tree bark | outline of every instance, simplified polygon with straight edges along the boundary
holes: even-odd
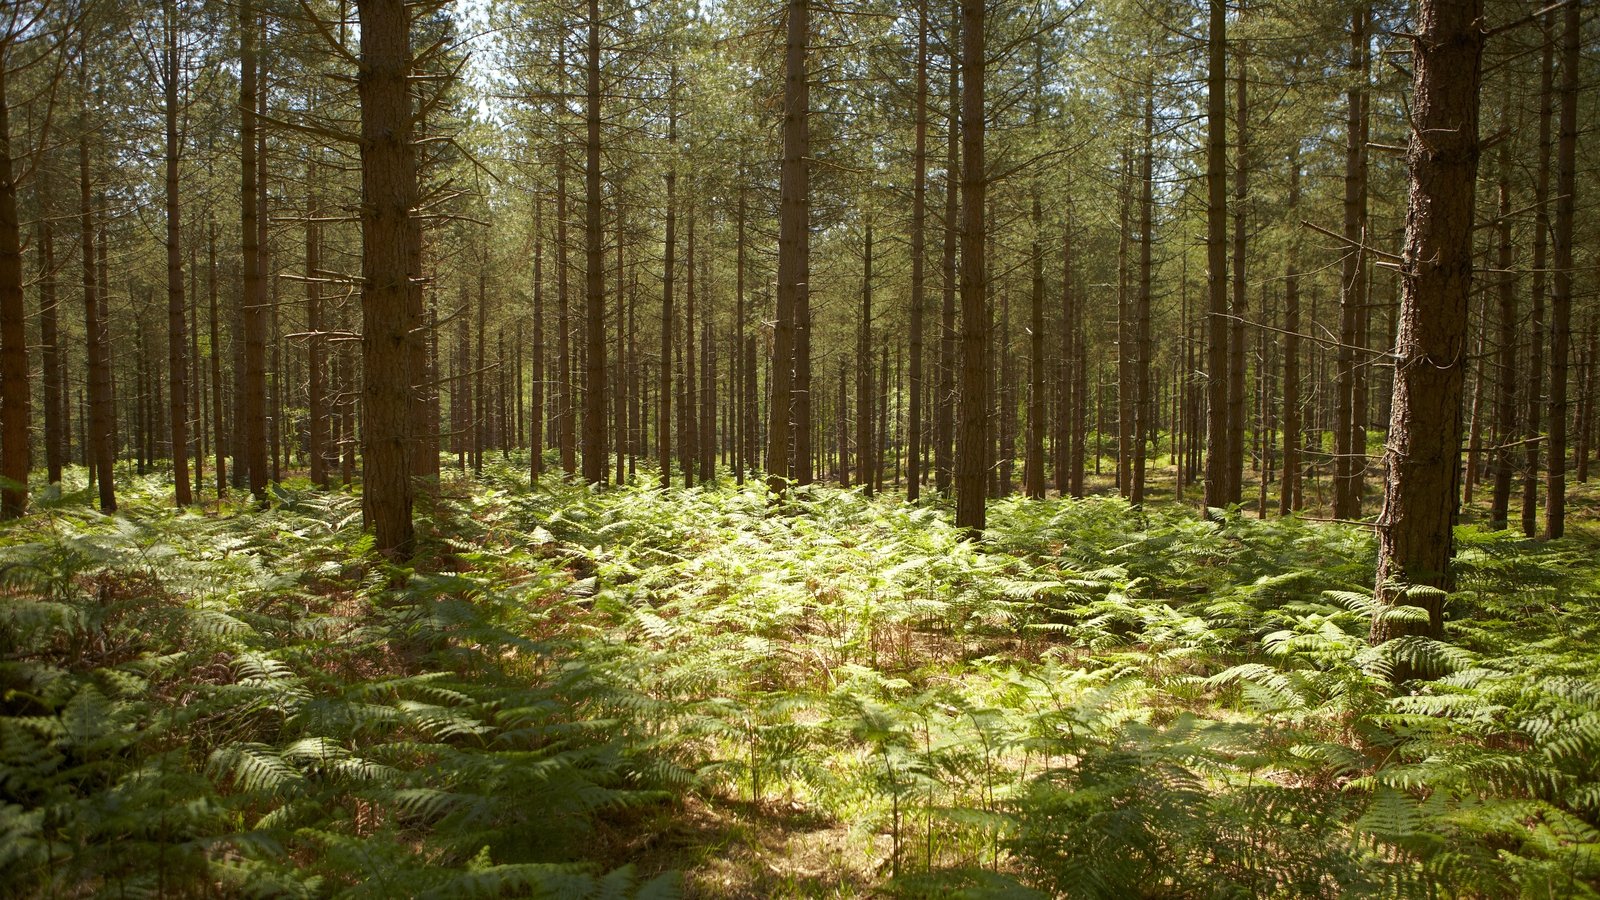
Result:
[[[786,29],[783,144],[780,178],[777,308],[772,360],[767,453],[769,488],[777,495],[783,496],[792,478],[811,465],[802,458],[809,448],[807,405],[801,403],[799,394],[807,389],[800,371],[800,357],[810,349],[803,334],[808,309],[809,201],[809,86],[806,62],[810,31],[810,0],[789,0]],[[790,458],[791,420],[794,424],[794,460]]]
[[[914,503],[920,499],[921,481],[922,414],[925,295],[927,145],[928,43],[927,0],[917,2],[917,63],[914,108],[913,188],[910,237],[911,269],[910,275],[909,368],[910,391],[908,415],[907,478],[907,500]]]
[[[394,558],[408,557],[414,544],[412,466],[411,374],[407,371],[417,327],[413,291],[418,290],[411,251],[419,224],[414,217],[418,188],[408,81],[411,65],[409,13],[403,0],[358,0],[361,64],[358,82],[362,122],[361,163],[362,199],[362,314],[363,408],[362,441],[364,510],[375,535],[375,549]]]
[[[986,228],[985,113],[984,103],[986,56],[984,0],[960,0],[961,36],[961,89],[962,211],[960,288],[962,323],[960,338],[961,354],[960,441],[957,448],[956,479],[957,506],[955,524],[973,537],[981,537],[986,524],[985,487],[990,427],[985,383],[989,372],[989,347],[985,245]]]
[[[1346,244],[1341,262],[1339,346],[1337,350],[1337,369],[1333,516],[1350,520],[1361,516],[1361,471],[1365,469],[1365,445],[1357,445],[1356,438],[1361,432],[1356,401],[1358,372],[1356,356],[1360,317],[1365,315],[1366,294],[1367,154],[1367,74],[1369,9],[1359,5],[1352,17],[1348,70],[1352,83],[1348,89],[1343,214],[1343,231]]]
[[[1225,508],[1231,497],[1228,431],[1229,427],[1228,395],[1230,358],[1229,349],[1226,224],[1227,210],[1226,177],[1226,0],[1209,0],[1207,143],[1207,279],[1209,304],[1208,327],[1206,481],[1203,501],[1206,508]]]
[[[1375,618],[1370,637],[1376,644],[1406,633],[1443,634],[1443,591],[1451,590],[1450,565],[1458,500],[1463,385],[1467,361],[1468,304],[1471,290],[1474,188],[1479,152],[1479,89],[1483,41],[1481,0],[1422,0],[1415,31],[1411,137],[1406,159],[1410,184],[1401,272],[1402,294],[1395,357],[1396,372],[1385,464],[1385,497],[1378,519],[1377,596],[1383,604],[1419,605],[1430,614],[1427,624]],[[1427,586],[1441,591],[1424,594],[1404,591],[1405,586]]]
[[[241,122],[241,220],[243,291],[241,302],[241,322],[243,330],[242,414],[242,457],[252,495],[257,503],[266,503],[269,473],[267,455],[265,348],[268,306],[262,269],[259,220],[260,202],[258,159],[258,85],[257,40],[260,25],[253,0],[242,0],[240,7],[241,59],[240,108]]]
[[[1565,6],[1560,62],[1562,73],[1557,150],[1557,178],[1556,209],[1552,240],[1554,255],[1551,300],[1551,349],[1550,430],[1547,463],[1545,538],[1554,539],[1564,536],[1567,450],[1569,354],[1571,338],[1571,312],[1573,293],[1573,227],[1576,187],[1577,96],[1579,88],[1580,38],[1580,4],[1575,0]]]
[[[188,420],[186,304],[181,253],[181,200],[179,192],[179,175],[181,151],[179,128],[179,81],[181,77],[178,43],[178,13],[175,0],[163,0],[163,44],[162,75],[164,94],[166,237],[168,316],[168,371],[169,419],[176,505],[182,507],[193,502],[188,470]]]
[[[583,438],[583,478],[590,484],[603,484],[607,479],[606,401],[607,393],[607,345],[605,329],[603,202],[600,166],[601,132],[600,18],[598,0],[588,0],[586,56],[585,237],[585,368]]]
[[[10,47],[16,35],[6,35],[0,43],[0,479],[0,519],[21,516],[28,506],[28,479],[31,466],[30,425],[31,382],[27,349],[26,318],[20,228],[17,205],[17,185],[14,164],[15,151],[10,136],[6,65]]]

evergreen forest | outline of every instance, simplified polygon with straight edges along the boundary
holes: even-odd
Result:
[[[1600,6],[1587,0],[441,0],[0,0],[0,897],[33,898],[1600,898]]]

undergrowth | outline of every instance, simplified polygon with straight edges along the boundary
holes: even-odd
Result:
[[[759,821],[802,815],[837,825],[864,866],[828,892],[917,896],[1593,896],[1600,881],[1600,692],[1595,547],[1586,536],[1545,544],[1463,527],[1458,591],[1449,597],[1447,639],[1366,644],[1373,617],[1422,615],[1417,607],[1380,608],[1370,597],[1373,545],[1366,530],[1294,520],[1204,522],[1182,507],[1131,508],[1117,500],[995,502],[984,542],[963,541],[942,509],[816,487],[775,508],[759,487],[589,489],[548,480],[534,493],[510,464],[474,482],[447,480],[423,511],[423,550],[410,570],[376,564],[359,529],[359,497],[290,485],[266,511],[226,505],[213,516],[164,510],[156,480],[130,484],[128,512],[108,519],[71,493],[0,532],[0,886],[6,894],[663,896],[686,890],[703,896],[821,893],[820,883],[763,881],[759,872],[732,886],[700,876],[707,854],[661,852],[691,802]]]

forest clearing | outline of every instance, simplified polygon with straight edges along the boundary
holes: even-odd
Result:
[[[1598,20],[1587,0],[852,0],[654,0],[13,0],[0,4],[0,897],[1098,898],[1593,897],[1600,891],[1600,325]]]

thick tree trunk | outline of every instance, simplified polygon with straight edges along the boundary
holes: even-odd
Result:
[[[420,290],[411,267],[418,223],[413,216],[418,190],[408,79],[411,63],[409,12],[402,0],[358,0],[362,68],[358,81],[362,121],[361,165],[362,203],[363,422],[362,427],[363,493],[365,513],[375,533],[375,549],[396,559],[408,556],[414,543],[412,465],[414,448],[409,363],[417,326],[413,291]]]
[[[794,475],[811,466],[803,457],[809,450],[809,420],[802,413],[809,409],[797,396],[808,388],[801,376],[800,357],[810,349],[802,333],[808,313],[809,195],[809,85],[806,64],[810,31],[810,0],[788,0],[786,29],[783,142],[780,178],[777,304],[770,383],[767,458],[769,489],[782,496]],[[793,437],[795,455],[791,465],[790,446]]]
[[[6,69],[9,45],[15,37],[9,35],[0,46],[0,479],[0,519],[21,516],[28,506],[28,479],[31,466],[30,427],[31,377],[27,353],[26,312],[13,144],[10,135]]]
[[[980,0],[960,0],[961,36],[961,89],[962,209],[960,290],[962,319],[961,354],[960,440],[957,448],[956,473],[957,506],[955,524],[974,537],[981,537],[986,525],[985,486],[991,423],[985,384],[989,371],[989,347],[985,245],[986,228],[985,109],[984,103],[986,48],[984,3]]]
[[[1226,223],[1227,219],[1226,169],[1227,165],[1226,74],[1226,0],[1209,0],[1207,181],[1208,195],[1207,221],[1208,301],[1207,430],[1204,505],[1208,508],[1226,507],[1232,495],[1228,432],[1230,426],[1228,406],[1230,361],[1229,344]]]
[[[1443,593],[1402,592],[1405,585],[1449,590],[1454,524],[1457,517],[1462,416],[1461,403],[1467,360],[1468,305],[1471,285],[1474,188],[1479,152],[1478,124],[1481,59],[1484,38],[1481,0],[1422,0],[1415,29],[1411,140],[1407,156],[1410,183],[1404,251],[1401,264],[1402,298],[1395,356],[1396,372],[1385,464],[1385,497],[1377,523],[1379,551],[1376,579],[1378,597],[1383,603],[1421,606],[1430,613],[1427,624],[1375,618],[1370,636],[1376,644],[1406,633],[1443,634]]]

